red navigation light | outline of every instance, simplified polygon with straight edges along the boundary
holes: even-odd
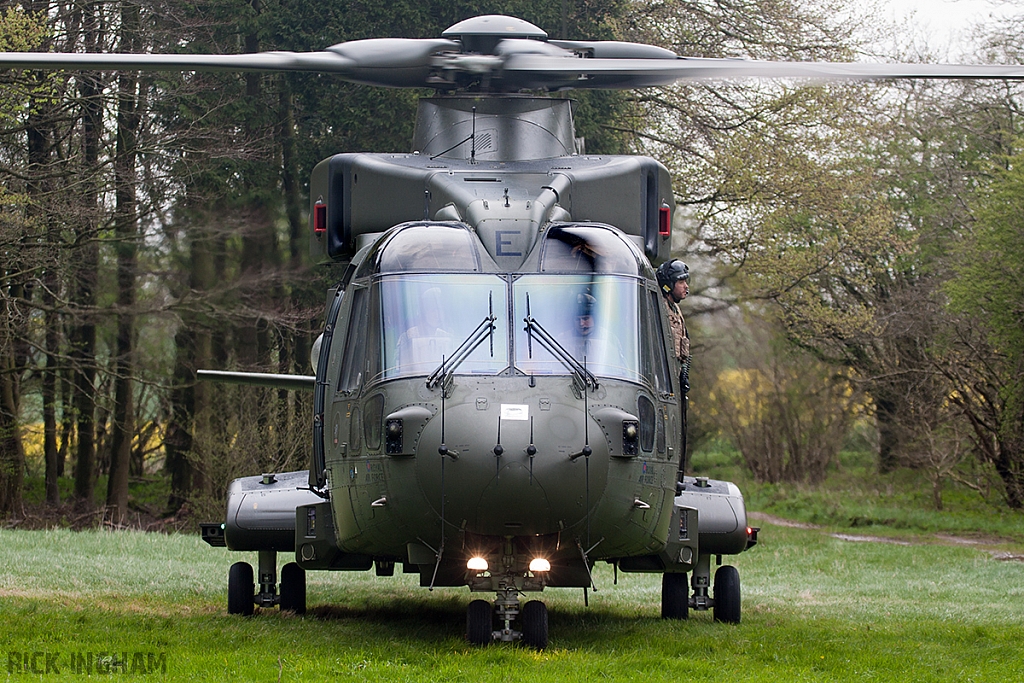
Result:
[[[749,549],[753,547],[757,544],[758,540],[758,533],[761,529],[758,527],[751,527],[746,527],[747,537],[747,543],[745,549]]]
[[[314,233],[319,234],[325,233],[327,229],[327,204],[319,202],[314,205],[313,227]]]
[[[662,206],[659,210],[659,235],[664,236],[668,236],[670,233],[670,208],[667,206]]]

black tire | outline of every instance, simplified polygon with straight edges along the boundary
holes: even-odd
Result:
[[[281,611],[291,611],[298,615],[306,614],[306,586],[304,569],[295,562],[292,562],[284,565],[281,571],[280,592],[280,600],[279,604]]]
[[[252,566],[245,562],[237,562],[230,566],[228,580],[228,613],[246,616],[251,616],[254,612],[254,596],[255,592],[254,579],[254,574]]]
[[[546,649],[548,642],[548,613],[546,605],[539,601],[531,601],[524,604],[521,612],[522,634],[522,642],[525,646],[540,650]]]
[[[714,621],[737,624],[741,621],[741,590],[738,570],[732,566],[722,566],[716,572],[714,582]]]
[[[492,641],[492,606],[485,600],[474,600],[469,605],[467,611],[467,638],[472,645],[486,645]]]
[[[664,573],[662,583],[661,606],[661,618],[666,619],[688,619],[689,597],[688,575],[684,573]]]

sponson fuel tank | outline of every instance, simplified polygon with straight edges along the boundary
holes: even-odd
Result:
[[[308,489],[308,470],[299,471],[246,477],[233,480],[229,486],[224,537],[228,548],[237,551],[268,550],[294,552],[296,507],[322,502],[321,498]]]

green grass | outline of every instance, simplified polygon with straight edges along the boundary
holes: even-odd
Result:
[[[863,451],[841,452],[837,466],[831,469],[825,481],[814,486],[799,483],[767,484],[755,482],[743,465],[740,454],[725,444],[712,442],[693,455],[692,466],[693,472],[736,482],[743,491],[748,508],[787,519],[839,529],[852,529],[862,532],[895,536],[925,534],[950,534],[969,537],[993,537],[1024,544],[1024,512],[1009,510],[995,489],[983,496],[976,491],[947,479],[942,488],[943,510],[935,510],[931,484],[922,472],[903,468],[884,474],[878,473],[875,454]]]
[[[709,613],[692,614],[688,622],[660,620],[658,576],[621,574],[615,587],[610,569],[600,564],[590,608],[584,607],[580,590],[550,590],[543,595],[550,608],[551,648],[541,653],[509,646],[469,647],[462,637],[468,593],[465,589],[422,590],[411,575],[380,579],[369,573],[308,574],[310,614],[301,618],[268,611],[247,619],[225,614],[226,570],[232,561],[249,556],[207,547],[195,536],[93,531],[1,531],[4,555],[0,565],[0,619],[4,633],[0,667],[9,664],[9,653],[57,652],[63,665],[71,652],[165,653],[166,673],[132,677],[183,680],[322,680],[588,681],[597,680],[1019,681],[1024,677],[1024,563],[998,561],[977,550],[939,545],[905,546],[840,541],[822,531],[765,526],[759,547],[734,559],[744,584],[744,622],[738,626],[714,624]],[[81,675],[66,671],[48,676],[14,671],[8,679],[74,680]]]
[[[708,447],[693,458],[696,473],[736,481],[744,491],[749,509],[822,526],[802,530],[763,522],[759,546],[729,561],[740,569],[743,586],[743,622],[736,627],[713,623],[710,613],[693,613],[685,623],[660,620],[660,576],[620,574],[617,586],[607,565],[597,567],[598,590],[585,608],[581,590],[550,590],[541,595],[550,608],[550,648],[540,653],[511,646],[469,647],[463,637],[467,589],[421,589],[415,576],[376,577],[370,573],[308,573],[309,615],[297,617],[270,610],[246,619],[226,615],[227,567],[241,558],[255,563],[255,554],[209,548],[195,536],[101,531],[0,531],[0,626],[0,676],[9,666],[8,680],[73,680],[86,677],[66,668],[71,653],[119,653],[166,656],[166,673],[124,674],[134,679],[271,681],[370,680],[429,681],[850,681],[1024,681],[1024,562],[997,560],[987,549],[1024,555],[1024,517],[952,483],[944,488],[945,511],[934,511],[928,484],[918,471],[903,470],[879,476],[869,453],[846,453],[821,486],[756,484],[746,475],[735,451]],[[26,652],[43,669],[46,653],[56,653],[60,674],[22,672]],[[840,540],[834,532],[896,537],[913,545]],[[938,534],[988,538],[983,548],[952,544]]]

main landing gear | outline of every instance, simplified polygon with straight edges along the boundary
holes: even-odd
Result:
[[[469,605],[467,611],[467,638],[472,645],[485,645],[494,641],[507,642],[521,641],[525,646],[539,650],[545,649],[548,644],[548,612],[545,603],[535,600],[527,602],[520,607],[519,589],[514,587],[499,589],[493,606],[484,600],[473,600]],[[520,630],[516,630],[512,627],[518,615]]]
[[[281,578],[279,587],[277,580],[277,557],[275,551],[259,551],[259,592],[256,591],[252,566],[245,562],[237,562],[230,567],[228,578],[228,613],[247,616],[252,615],[256,606],[267,608],[278,605],[282,611],[289,611],[303,615],[306,611],[306,595],[305,570],[296,563],[292,562],[285,565],[281,571]]]
[[[686,573],[664,573],[662,583],[662,619],[686,619],[691,608],[700,611],[713,610],[714,621],[739,624],[741,617],[741,592],[739,574],[734,566],[720,566],[715,573],[713,597],[709,595],[710,572],[710,555],[701,555],[693,571],[692,586],[694,594],[690,595]]]

